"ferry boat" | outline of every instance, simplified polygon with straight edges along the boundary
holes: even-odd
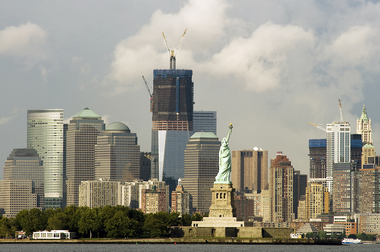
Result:
[[[342,244],[362,244],[362,241],[359,239],[348,238],[344,238],[342,241]]]

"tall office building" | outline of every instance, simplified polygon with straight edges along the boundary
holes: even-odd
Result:
[[[242,150],[232,151],[231,168],[231,180],[233,184],[237,191],[242,191],[246,189],[251,190],[257,191],[258,194],[263,190],[268,183],[268,151],[258,150],[258,148],[254,148],[254,150]]]
[[[193,199],[193,207],[195,211],[204,213],[208,212],[212,202],[212,192],[209,190],[214,186],[215,177],[219,170],[219,154],[220,142],[217,136],[211,132],[197,132],[191,137],[187,144],[185,152],[185,166],[184,177],[181,182],[185,191],[190,193]]]
[[[184,150],[193,130],[193,93],[192,70],[167,69],[165,70],[154,70],[153,93],[152,133],[151,164],[151,178],[157,178],[161,181],[167,178],[176,181],[184,176]]]
[[[328,189],[330,193],[332,193],[333,187],[333,165],[336,163],[351,163],[351,134],[350,132],[351,128],[348,122],[334,122],[334,123],[326,125],[326,135],[327,139],[326,150],[326,184]]]
[[[365,105],[363,105],[363,107],[360,119],[357,119],[357,128],[356,133],[362,135],[362,139],[363,145],[368,144],[372,144],[372,130],[371,119],[369,118],[368,117]]]
[[[95,146],[97,143],[97,137],[105,128],[104,123],[100,116],[95,113],[88,108],[86,108],[72,118],[68,126],[66,134],[66,179],[67,206],[74,205],[79,207],[79,186],[82,181],[90,181],[95,179]]]
[[[313,179],[325,179],[326,177],[326,139],[310,139],[309,142],[309,147],[310,169],[310,178]]]
[[[131,133],[129,127],[123,123],[119,122],[115,122],[108,125],[105,131],[100,132],[97,138],[97,143],[95,146],[95,179],[106,179],[110,181],[117,181],[122,182],[133,181],[140,178],[140,147],[137,142],[137,138],[136,133]]]
[[[35,149],[14,149],[5,162],[4,171],[4,180],[0,181],[0,208],[4,209],[4,216],[9,217],[15,217],[20,210],[27,209],[38,208],[42,210],[44,207],[44,168],[41,160]]]
[[[352,172],[352,166],[350,162],[348,163],[334,163],[333,172],[334,181],[332,194],[333,198],[333,211],[339,213],[354,213],[355,203],[354,178],[354,172]]]
[[[294,171],[293,178],[293,212],[296,219],[298,219],[298,210],[297,212],[299,200],[302,198],[300,197],[306,195],[307,180],[308,182],[307,175],[303,174],[300,174],[300,171]]]
[[[315,219],[319,215],[323,213],[328,213],[329,211],[329,195],[328,188],[324,187],[322,183],[309,183],[308,187],[306,189],[306,194],[305,198],[306,204],[306,212],[305,216],[308,221],[311,218]]]
[[[211,132],[217,135],[217,112],[215,111],[194,111],[193,114],[193,129],[194,133],[197,132],[203,132],[201,131],[207,132]]]
[[[357,179],[356,183],[359,184],[357,193],[358,203],[358,211],[356,212],[363,213],[380,213],[380,167],[378,167],[374,164],[365,164],[362,169],[361,169],[356,173]]]
[[[27,147],[36,150],[43,163],[44,169],[44,197],[45,201],[44,206],[46,208],[59,208],[63,207],[63,173],[64,175],[63,166],[64,166],[63,161],[64,150],[63,143],[63,109],[48,109],[44,110],[27,110]]]
[[[294,169],[286,155],[282,155],[282,152],[276,152],[276,158],[271,158],[271,165],[269,171],[269,181],[270,197],[272,201],[271,208],[271,222],[292,222],[294,217],[293,212],[293,181]]]

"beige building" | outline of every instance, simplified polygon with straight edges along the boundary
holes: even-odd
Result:
[[[307,210],[306,205],[306,196],[304,195],[302,195],[299,201],[298,208],[297,206],[298,216],[297,221],[304,222],[304,221],[308,221],[307,215],[306,214]]]
[[[20,210],[36,208],[43,209],[44,205],[44,169],[42,162],[35,149],[14,149],[5,162],[4,170],[3,171],[4,180],[0,181],[0,207],[4,212],[3,216],[10,217],[15,217]]]
[[[80,185],[79,192],[79,206],[87,206],[91,208],[104,206],[108,205],[112,206],[121,205],[121,182],[109,181],[101,179],[96,181],[82,181]]]
[[[141,206],[141,211],[147,214],[149,213],[168,212],[168,204],[167,193],[168,193],[166,189],[156,189],[155,186],[151,189],[143,189],[141,193],[141,197],[142,201],[141,203],[142,207]]]
[[[215,134],[211,132],[197,132],[191,136],[186,146],[185,155],[184,153],[185,158],[184,177],[181,182],[183,187],[192,197],[192,203],[194,211],[204,213],[208,212],[211,205],[212,197],[210,189],[214,186],[215,177],[219,170],[219,154],[220,142]]]
[[[254,201],[254,216],[257,217],[262,217],[262,221],[265,222],[271,222],[271,204],[272,202],[270,196],[269,186],[267,184],[267,187],[259,193],[258,194],[256,190],[251,193],[246,193],[244,194],[246,198],[255,200]]]
[[[373,144],[365,144],[362,148],[362,169],[365,164],[369,164],[368,158],[376,156],[376,154],[374,146],[371,145]]]
[[[374,164],[370,165],[368,164],[363,166],[366,169],[361,169],[356,173],[358,186],[357,185],[358,190],[357,194],[358,202],[358,213],[380,213],[380,190],[379,186],[380,182],[380,167],[376,167]]]
[[[372,139],[372,134],[371,119],[369,118],[368,117],[365,105],[363,105],[361,116],[358,120],[357,118],[357,128],[356,133],[362,135],[362,139],[363,145],[367,144],[371,144],[371,146],[373,142]]]
[[[122,182],[133,181],[140,178],[140,147],[137,143],[137,138],[136,134],[131,132],[128,126],[120,122],[115,122],[108,125],[105,131],[102,131],[97,137],[97,143],[95,146],[95,179],[106,179],[110,181],[117,181]]]
[[[66,182],[67,206],[74,205],[79,207],[79,186],[82,181],[93,181],[95,178],[95,146],[97,143],[97,136],[103,131],[105,127],[104,123],[100,116],[95,113],[88,108],[86,108],[74,116],[68,125],[66,136],[66,170],[67,178]]]
[[[180,217],[184,214],[191,214],[192,204],[191,197],[189,193],[185,191],[184,190],[182,185],[177,185],[176,190],[172,192],[172,194],[171,211],[180,213]]]
[[[355,214],[354,217],[357,223],[358,223],[357,228],[358,228],[357,232],[358,234],[362,233],[371,234],[379,234],[380,232],[380,213],[363,213],[359,214]]]
[[[293,179],[294,169],[286,155],[282,155],[282,152],[277,152],[276,157],[271,159],[271,165],[269,171],[269,185],[271,204],[271,222],[292,222],[294,217],[293,210]]]
[[[128,206],[131,208],[136,209],[142,209],[142,190],[145,189],[153,189],[154,187],[157,189],[162,189],[166,190],[166,200],[167,208],[169,208],[169,185],[168,185],[163,181],[159,181],[156,179],[151,179],[153,180],[144,181],[140,180],[136,180],[132,182],[127,182],[123,185],[121,186],[122,188],[121,205]]]
[[[263,190],[268,183],[268,151],[259,150],[256,148],[253,150],[240,150],[232,151],[231,170],[231,180],[234,186],[237,191],[242,191],[245,189],[257,191],[259,194]]]
[[[308,187],[306,188],[305,203],[305,217],[307,220],[312,219],[316,219],[318,215],[329,212],[329,195],[328,188],[324,187],[322,183],[309,183]]]

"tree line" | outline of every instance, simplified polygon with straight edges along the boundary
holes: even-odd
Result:
[[[84,207],[77,207],[72,205],[65,208],[64,210],[60,209],[47,209],[43,211],[36,208],[29,210],[26,209],[19,212],[15,218],[0,217],[0,237],[5,238],[14,237],[16,231],[24,230],[27,236],[36,231],[51,230],[67,230],[77,233],[77,237],[88,238],[98,237],[99,238],[133,238],[164,237],[170,236],[170,226],[190,226],[192,221],[202,220],[203,216],[198,213],[193,215],[185,214],[179,217],[179,213],[174,213],[160,212],[153,214],[145,214],[141,211],[124,206],[106,206],[94,208]]]

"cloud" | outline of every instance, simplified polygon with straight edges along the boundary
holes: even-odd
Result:
[[[311,31],[306,31],[300,27],[289,25],[284,26],[269,22],[260,26],[247,38],[235,38],[218,53],[213,56],[210,61],[206,63],[204,69],[216,78],[223,78],[227,75],[232,75],[236,79],[242,81],[247,89],[253,91],[260,92],[278,88],[288,80],[288,75],[290,68],[299,65],[290,61],[295,58],[302,61],[304,60],[296,56],[310,57],[311,52],[314,48],[315,39]]]
[[[29,22],[18,26],[9,26],[0,31],[0,55],[5,55],[18,57],[25,58],[33,58],[40,57],[43,52],[42,47],[45,43],[48,35],[46,30],[39,26],[35,24]]]
[[[16,108],[18,107],[14,108],[9,116],[4,117],[0,118],[0,125],[4,125],[9,123],[11,122],[17,117],[18,113],[18,108]]]
[[[142,86],[141,75],[145,75],[147,79],[151,79],[152,74],[152,69],[160,68],[168,68],[169,64],[169,56],[161,32],[164,31],[167,41],[171,48],[176,48],[180,38],[186,28],[190,31],[186,35],[177,56],[177,67],[181,68],[186,61],[186,67],[188,68],[196,65],[194,57],[202,58],[215,48],[215,45],[220,43],[221,39],[225,34],[224,28],[230,20],[226,18],[225,11],[227,7],[225,1],[210,0],[212,1],[192,0],[186,4],[176,13],[164,13],[160,10],[155,11],[152,16],[149,24],[143,26],[138,33],[120,42],[116,47],[113,54],[114,59],[111,65],[110,72],[105,81],[106,85],[112,84],[116,93],[124,92],[127,90]]]

